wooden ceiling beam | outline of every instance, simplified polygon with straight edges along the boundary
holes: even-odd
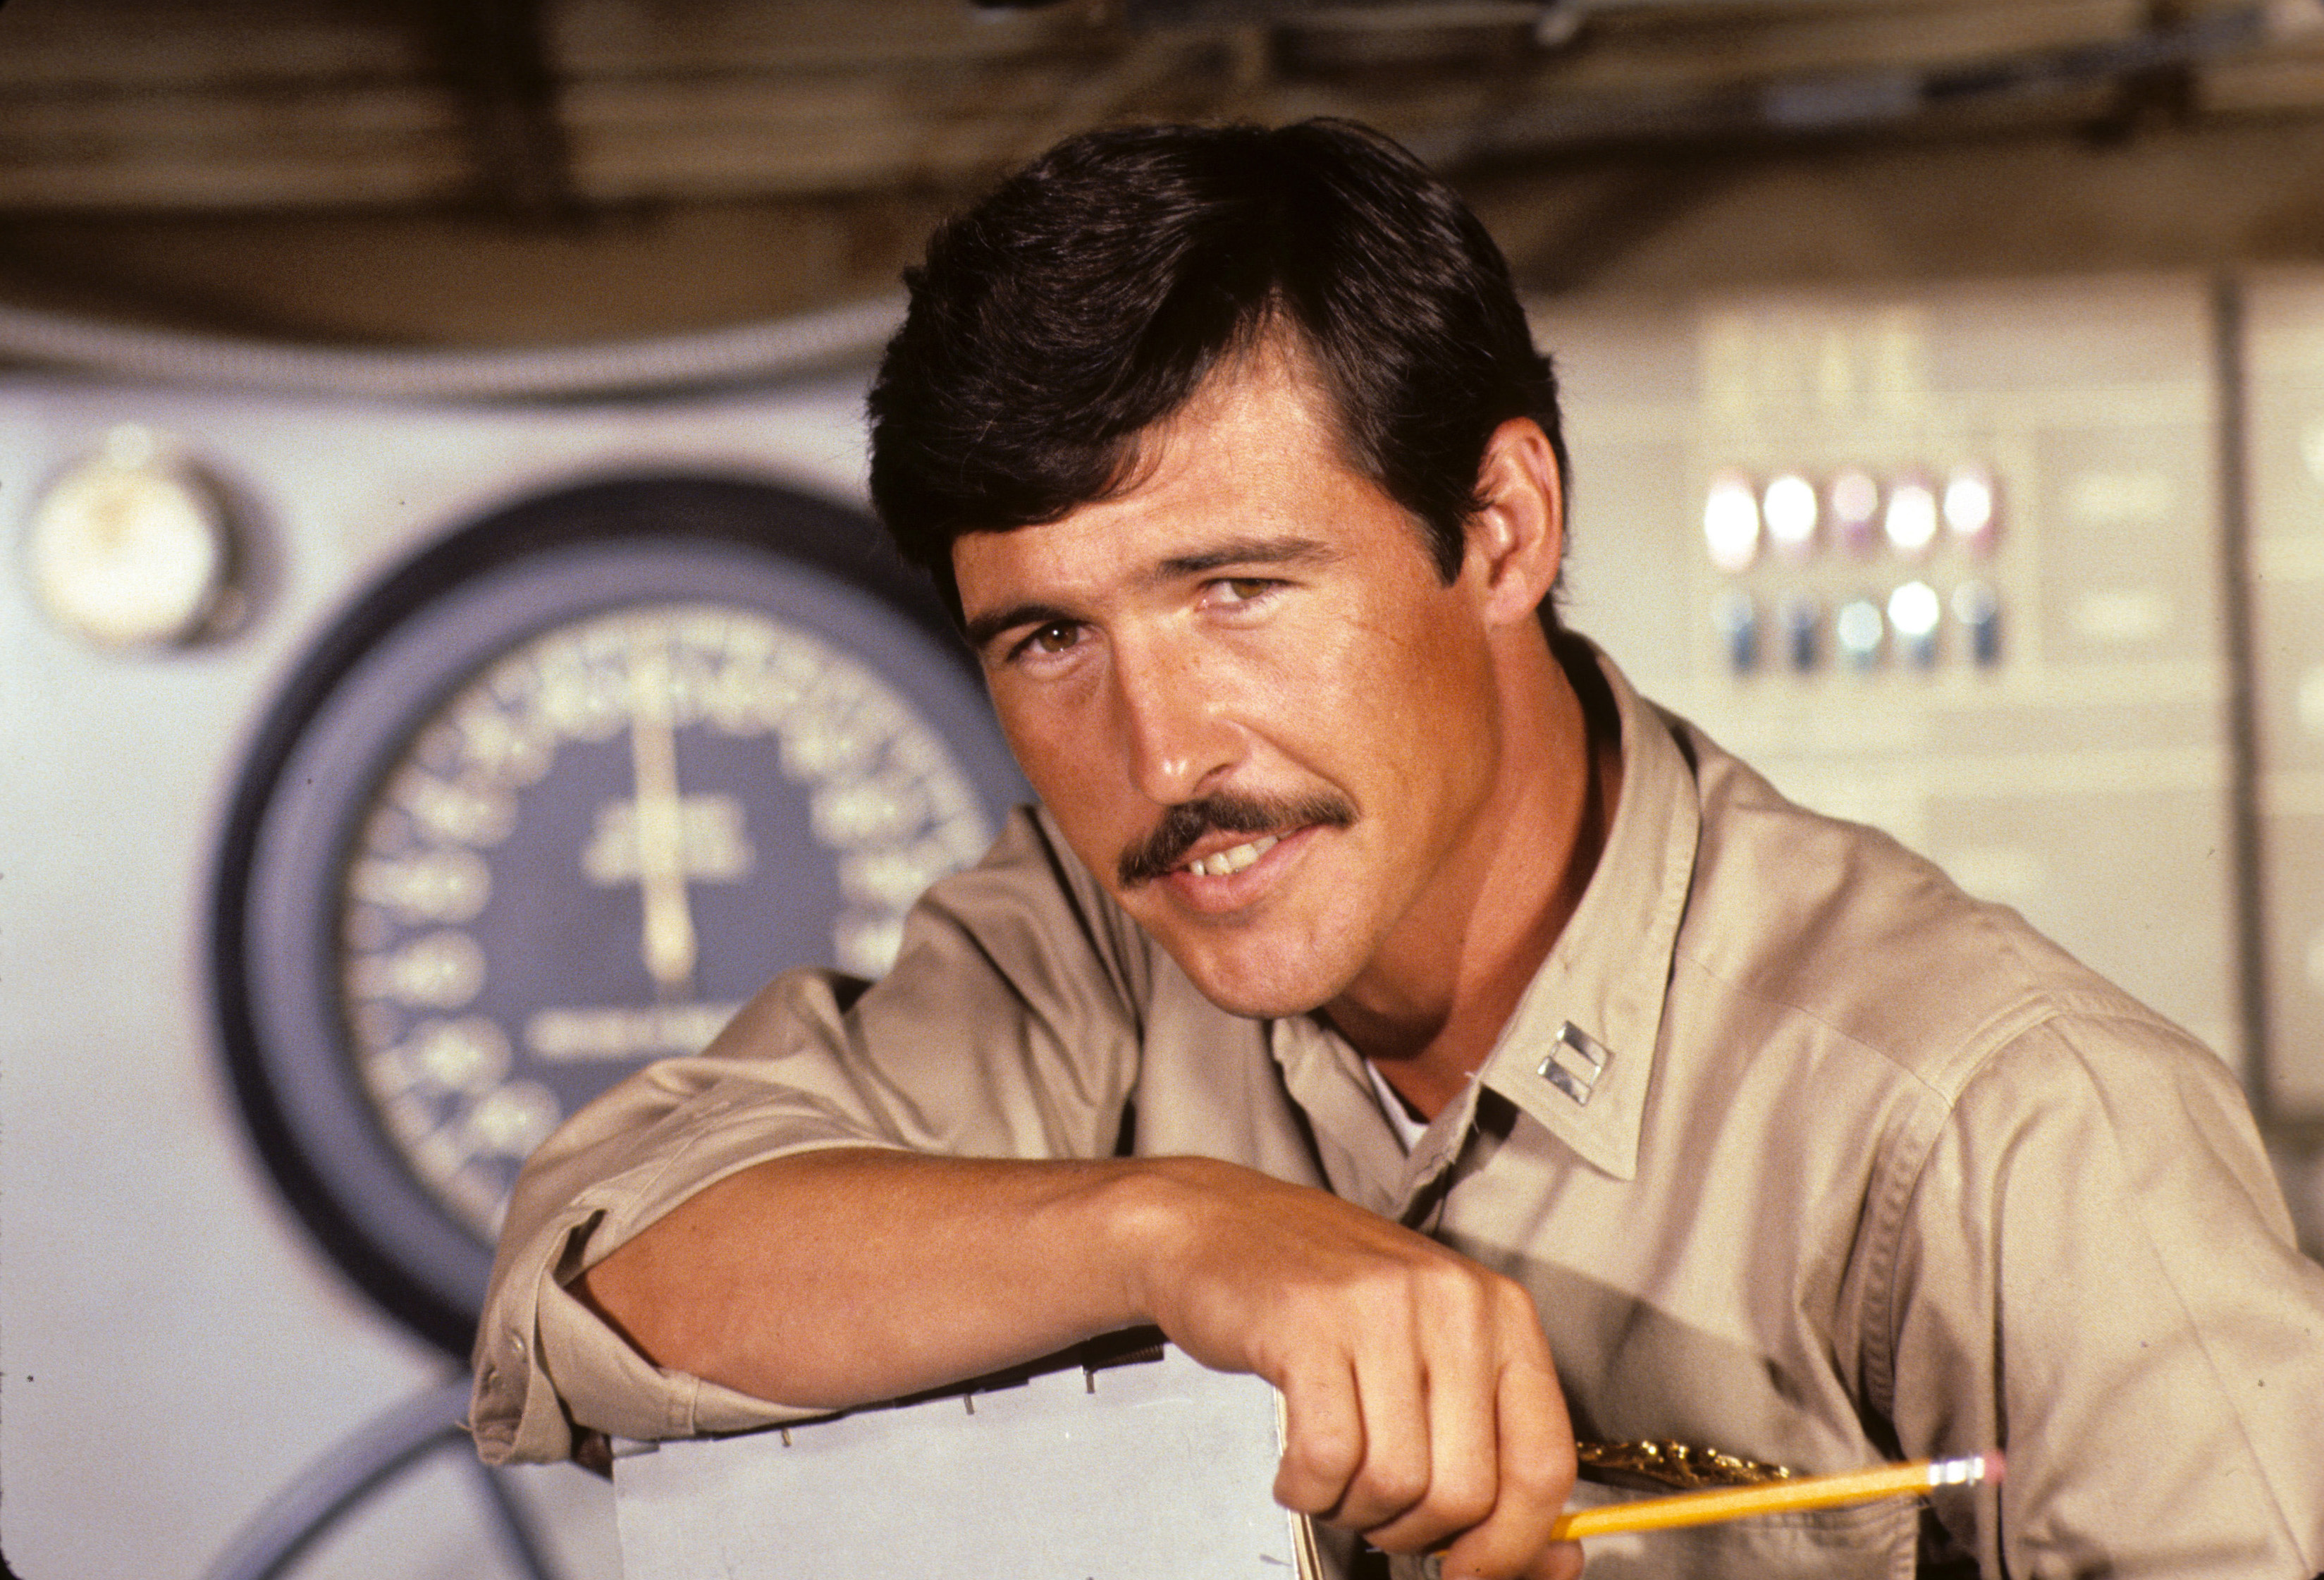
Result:
[[[1480,34],[1445,37],[1441,58],[1333,53],[1323,21],[1313,33],[1251,27],[1131,32],[1094,11],[1092,0],[986,21],[964,0],[435,0],[389,29],[376,3],[292,0],[76,0],[105,25],[69,31],[52,21],[59,8],[0,8],[0,210],[372,209],[484,206],[547,218],[579,207],[886,192],[976,184],[1066,130],[1114,116],[1244,116],[1272,121],[1329,112],[1369,119],[1451,164],[1622,140],[1782,134],[1766,102],[1770,86],[1895,72],[1912,110],[1913,73],[2123,42],[2152,24],[2148,0],[1767,0],[1756,5],[1609,3],[1568,47],[1546,50],[1517,39],[1488,59],[1477,54]],[[2324,113],[2324,49],[2295,40],[2191,67],[2187,113],[2215,116]],[[2107,86],[1963,106],[1961,117],[2033,127],[2092,114]]]
[[[538,222],[570,216],[581,206],[572,178],[567,133],[558,117],[558,85],[545,50],[541,0],[433,0],[426,14],[438,62],[457,94],[471,161],[493,204],[517,217]]]

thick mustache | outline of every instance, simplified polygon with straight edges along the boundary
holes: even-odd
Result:
[[[1289,799],[1260,799],[1230,794],[1213,795],[1170,806],[1150,835],[1120,855],[1117,871],[1123,888],[1133,887],[1163,877],[1181,865],[1193,846],[1213,831],[1259,835],[1315,825],[1345,828],[1355,820],[1355,810],[1345,799],[1335,794],[1317,793]]]

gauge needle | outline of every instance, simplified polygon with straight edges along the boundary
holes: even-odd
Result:
[[[668,654],[664,644],[642,625],[634,631],[632,646],[632,741],[635,792],[635,828],[643,914],[643,963],[657,986],[668,993],[680,993],[690,984],[697,961],[697,938],[689,910],[686,881],[683,817],[678,781]]]

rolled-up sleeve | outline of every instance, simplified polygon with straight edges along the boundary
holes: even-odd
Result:
[[[1138,1068],[1139,1004],[1151,968],[1139,936],[1035,813],[1019,811],[983,863],[934,887],[909,918],[895,969],[875,986],[817,970],[786,973],[753,999],[701,1056],[660,1062],[614,1087],[566,1123],[528,1161],[512,1195],[477,1335],[471,1428],[488,1462],[558,1460],[573,1453],[577,1428],[646,1440],[766,1425],[809,1414],[651,1364],[569,1291],[579,1275],[678,1204],[715,1181],[766,1160],[821,1149],[870,1145],[968,1157],[1100,1157],[1111,1150]]]

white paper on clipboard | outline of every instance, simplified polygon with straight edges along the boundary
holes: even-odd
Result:
[[[730,1437],[628,1446],[615,1462],[616,1508],[625,1580],[1323,1580],[1309,1526],[1269,1497],[1280,1449],[1277,1396],[1263,1380],[1208,1371],[1171,1345],[1156,1359],[1050,1372],[986,1391],[874,1409],[805,1424]]]

